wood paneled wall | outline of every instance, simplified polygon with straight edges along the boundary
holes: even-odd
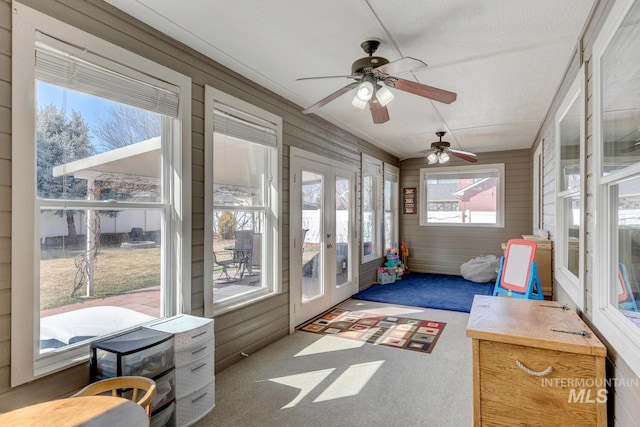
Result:
[[[520,238],[524,234],[530,234],[532,219],[532,165],[531,150],[499,151],[478,154],[478,165],[484,164],[505,163],[505,220],[503,228],[491,227],[419,226],[419,214],[402,214],[400,220],[400,239],[406,239],[410,252],[408,264],[410,271],[460,275],[460,265],[478,256],[485,255],[502,256],[501,243],[513,238]],[[426,165],[425,159],[416,158],[401,162],[400,189],[416,186],[418,195],[415,203],[419,205],[420,191],[420,169],[428,167],[438,168]],[[452,159],[448,166],[463,166],[469,164],[461,160]]]
[[[10,349],[11,275],[11,148],[11,1],[3,0],[0,3],[0,381],[8,380],[10,359]]]
[[[600,0],[597,4],[577,46],[573,58],[568,67],[541,129],[538,141],[543,144],[544,162],[543,227],[550,231],[551,239],[555,237],[556,209],[555,191],[556,179],[555,138],[555,115],[569,88],[580,71],[580,67],[584,64],[586,71],[586,123],[585,170],[584,177],[586,185],[585,192],[585,210],[583,218],[586,230],[585,245],[585,310],[581,314],[585,320],[597,334],[597,329],[590,321],[593,308],[593,289],[595,285],[593,275],[595,236],[595,180],[593,131],[593,82],[592,47],[613,5],[616,0]],[[600,339],[608,346],[607,363],[607,376],[621,380],[613,387],[609,389],[608,402],[608,410],[609,426],[640,427],[640,409],[637,404],[640,400],[640,380],[628,365],[607,342],[606,338],[600,335]],[[554,295],[559,300],[575,306],[574,301],[555,283],[554,288]]]
[[[216,317],[216,370],[220,370],[241,359],[241,353],[250,354],[287,334],[289,329],[289,147],[294,146],[359,166],[361,153],[366,153],[385,162],[398,166],[398,159],[382,150],[315,116],[302,115],[300,106],[295,105],[153,29],[141,23],[101,0],[25,0],[21,3],[191,77],[192,83],[192,291],[191,299],[192,315],[204,315],[204,116],[204,86],[208,85],[283,117],[283,131],[282,210],[283,214],[282,241],[282,282],[283,293],[241,309]],[[11,1],[0,0],[0,411],[40,401],[68,395],[88,381],[88,370],[85,364],[12,389],[10,383],[10,288],[19,284],[10,282],[11,243],[10,226],[11,204]],[[376,277],[369,274],[370,265],[364,265],[364,283],[370,284]]]

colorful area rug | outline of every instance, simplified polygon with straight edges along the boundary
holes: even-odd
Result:
[[[298,328],[304,331],[327,335],[332,335],[365,342],[376,345],[382,345],[427,353],[431,353],[446,324],[446,323],[395,316],[383,315],[361,311],[350,311],[342,309],[334,309]]]
[[[492,295],[494,283],[477,283],[466,280],[462,276],[425,273],[412,273],[403,276],[401,280],[394,283],[381,285],[373,285],[365,290],[353,295],[355,299],[427,308],[464,312],[469,312],[475,295]]]

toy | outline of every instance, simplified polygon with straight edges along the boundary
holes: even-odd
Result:
[[[385,284],[394,283],[396,279],[396,274],[391,272],[387,269],[383,267],[378,267],[377,274],[377,280],[378,284]]]
[[[406,240],[402,239],[400,246],[400,250],[401,262],[403,266],[404,273],[409,273],[408,260],[409,254],[409,250],[407,246],[406,245]]]
[[[385,261],[383,268],[387,273],[395,276],[395,280],[400,280],[403,274],[405,269],[403,264],[400,258],[399,249],[397,243],[395,243],[393,248],[386,250]]]

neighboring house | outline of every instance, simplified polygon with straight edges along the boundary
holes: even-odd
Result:
[[[497,180],[494,178],[485,178],[476,182],[466,185],[458,191],[454,193],[457,197],[460,203],[460,210],[481,211],[495,211],[497,199]]]
[[[363,154],[400,169],[399,188],[419,187],[419,169],[425,165],[419,158],[404,161],[314,116],[301,115],[299,108],[254,83],[152,29],[99,0],[83,2],[25,0],[21,3],[64,23],[64,31],[82,30],[161,66],[158,72],[178,73],[189,80],[177,82],[190,89],[188,94],[175,89],[177,107],[168,106],[164,113],[183,125],[173,135],[181,133],[186,145],[174,148],[183,155],[173,166],[172,196],[182,198],[152,208],[179,217],[172,229],[183,247],[176,246],[171,273],[183,294],[174,296],[172,310],[183,310],[198,316],[212,315],[205,273],[209,269],[210,224],[207,215],[214,204],[206,194],[215,183],[207,181],[209,164],[204,160],[212,143],[207,114],[210,100],[217,114],[231,101],[217,93],[210,97],[210,86],[264,112],[257,121],[268,138],[247,148],[256,158],[273,160],[255,164],[274,168],[256,173],[255,180],[264,183],[263,177],[274,176],[288,184],[290,162],[280,161],[296,147],[323,154],[360,171]],[[618,315],[600,314],[601,298],[607,298],[606,275],[599,260],[604,258],[609,247],[600,247],[594,217],[602,214],[592,197],[601,197],[602,186],[623,192],[625,182],[638,183],[637,175],[602,183],[592,162],[582,173],[583,229],[579,234],[582,273],[572,278],[570,273],[577,263],[563,264],[563,250],[570,245],[566,236],[575,237],[570,224],[563,228],[561,202],[576,195],[556,191],[558,157],[555,153],[556,115],[576,78],[586,64],[586,80],[593,86],[595,43],[611,10],[622,1],[601,0],[586,27],[576,52],[532,149],[479,153],[478,164],[505,164],[504,227],[478,229],[449,226],[421,227],[411,214],[399,215],[399,237],[408,236],[412,270],[459,275],[459,265],[480,254],[501,254],[500,243],[541,228],[550,231],[558,260],[553,297],[576,307],[608,346],[608,375],[620,379],[638,380],[640,341],[619,342],[624,332],[636,333]],[[33,345],[31,330],[20,322],[21,316],[33,319],[35,305],[21,294],[28,284],[12,278],[12,271],[21,269],[11,244],[24,240],[34,222],[17,214],[20,200],[34,198],[27,193],[17,194],[16,188],[24,184],[11,175],[11,167],[22,154],[12,136],[28,125],[10,120],[15,98],[30,88],[18,87],[11,67],[19,53],[11,49],[13,34],[18,30],[11,25],[16,3],[5,0],[0,1],[0,182],[0,394],[0,411],[47,399],[66,396],[87,382],[88,364],[59,368],[53,361],[34,374],[31,347],[24,351],[23,340]],[[258,298],[241,302],[240,308],[216,314],[216,368],[220,370],[240,360],[242,353],[251,353],[287,335],[291,331],[289,261],[290,237],[300,233],[290,227],[291,215],[303,206],[290,205],[289,188],[272,183],[279,193],[279,205],[272,206],[255,197],[251,210],[258,219],[263,241],[272,242],[269,252],[278,267]],[[640,391],[620,384],[613,389],[610,419],[616,419],[616,425],[638,425],[638,419],[628,418],[637,411]],[[460,209],[481,209],[495,186],[487,179],[456,190],[457,200],[442,200],[437,203],[460,203]],[[356,279],[360,290],[372,284],[383,253],[364,262],[356,255]],[[628,253],[637,264],[637,228],[630,235]],[[535,152],[541,150],[541,176],[533,176]],[[591,133],[583,141],[590,159],[596,150]],[[596,90],[589,85],[582,97],[592,103]],[[23,257],[20,261],[32,269],[35,260]],[[533,206],[532,192],[537,193],[540,206]],[[133,203],[126,206],[134,211],[144,205]],[[543,212],[534,224],[532,211]],[[25,337],[16,337],[15,330],[25,330]],[[12,234],[12,227],[27,234]],[[225,199],[225,209],[235,201]],[[590,122],[588,129],[600,126]],[[34,246],[30,240],[22,244]]]

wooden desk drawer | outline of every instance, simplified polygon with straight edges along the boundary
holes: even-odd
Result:
[[[515,425],[542,426],[558,425],[587,426],[598,425],[598,409],[606,405],[605,385],[601,378],[597,380],[600,370],[599,363],[604,363],[603,359],[594,356],[480,340],[478,357],[479,363],[480,388],[479,392],[482,426],[511,426]],[[543,376],[535,376],[525,371],[527,369],[537,372],[544,372],[550,366],[553,371]],[[517,361],[525,368],[519,368]]]

